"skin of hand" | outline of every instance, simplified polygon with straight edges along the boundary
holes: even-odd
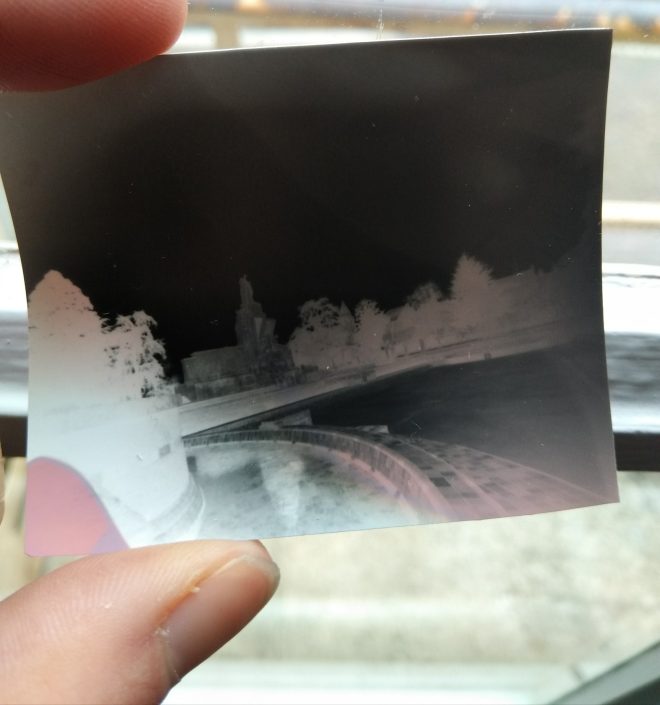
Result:
[[[256,542],[198,541],[85,557],[33,582],[0,603],[0,703],[40,703],[142,705],[161,701],[173,684],[240,631],[268,601],[277,586],[280,573],[263,546]],[[168,48],[176,40],[186,16],[186,0],[0,0],[0,90],[55,90],[98,78],[148,59]]]
[[[123,69],[146,60],[168,49],[179,35],[186,17],[187,7],[185,0],[0,0],[0,88],[7,90],[46,90],[62,88],[98,78]]]

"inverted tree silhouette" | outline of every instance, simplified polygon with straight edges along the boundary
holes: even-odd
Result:
[[[31,391],[40,396],[48,389],[48,397],[41,402],[52,408],[87,406],[93,404],[129,401],[161,394],[165,391],[165,378],[161,362],[165,356],[164,345],[154,337],[155,321],[143,311],[117,316],[114,321],[99,315],[86,295],[60,272],[52,270],[45,275],[29,296],[30,334],[30,379]]]

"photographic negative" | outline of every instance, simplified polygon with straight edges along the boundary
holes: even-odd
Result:
[[[28,548],[32,553],[75,553],[198,537],[251,538],[528,514],[617,500],[603,345],[600,252],[600,213],[604,120],[611,33],[581,30],[328,46],[226,51],[164,57],[86,86],[40,95],[2,95],[0,165],[17,231],[29,297],[30,345]]]

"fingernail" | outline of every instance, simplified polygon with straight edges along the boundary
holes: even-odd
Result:
[[[245,554],[231,560],[192,589],[189,595],[183,599],[159,631],[165,640],[170,665],[176,681],[216,651],[245,626],[269,600],[279,583],[279,571],[276,564],[266,558]]]

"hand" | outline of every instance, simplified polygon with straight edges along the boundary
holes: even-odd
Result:
[[[277,586],[278,572],[263,546],[255,542],[204,541],[134,550],[82,559],[35,581],[0,604],[0,703],[84,703],[143,704],[160,701],[177,680],[236,634],[264,606]],[[176,39],[185,18],[185,0],[0,0],[0,90],[40,90],[61,88],[97,78],[145,60],[166,49]]]
[[[13,705],[45,703],[136,705],[160,702],[170,688],[186,673],[238,633],[267,602],[277,585],[277,569],[260,543],[201,541],[125,551],[81,559],[41,578],[0,603],[0,702]]]
[[[185,20],[187,4],[185,0],[1,0],[0,5],[0,88],[7,90],[43,90],[61,88],[101,77],[146,60],[166,50],[177,38]]]

